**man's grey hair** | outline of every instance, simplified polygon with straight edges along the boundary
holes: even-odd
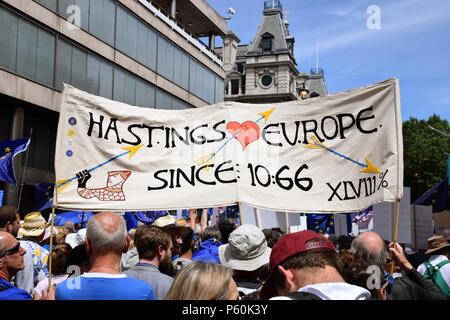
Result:
[[[364,243],[363,237],[360,235],[352,241],[350,250],[354,254],[357,261],[365,262],[369,265],[374,265],[378,266],[382,269],[387,263],[387,259],[388,253],[386,248],[383,243],[382,249],[375,252],[372,251],[367,248]]]
[[[121,251],[124,247],[126,241],[127,235],[126,221],[120,216],[118,228],[112,233],[105,230],[103,225],[101,224],[99,220],[93,217],[88,221],[86,229],[86,236],[89,241],[91,247],[97,251],[104,252]]]

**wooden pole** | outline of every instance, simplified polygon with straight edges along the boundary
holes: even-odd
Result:
[[[289,217],[288,212],[285,212],[286,226],[286,234],[289,234],[290,233],[289,222]]]
[[[256,219],[258,228],[261,229],[261,225],[260,216],[259,209],[257,208],[255,208],[256,212]]]
[[[243,225],[244,223],[243,224],[242,213],[241,204],[242,203],[238,202],[239,210],[240,224]]]
[[[397,200],[396,217],[395,227],[393,243],[394,244],[394,248],[396,248],[397,239],[398,235],[399,214],[400,201],[401,200]],[[392,258],[391,266],[390,275],[393,276],[395,263],[393,259]]]
[[[49,242],[50,247],[48,261],[48,271],[49,275],[48,279],[49,281],[48,288],[52,287],[51,286],[52,265],[52,261],[53,245],[53,238],[54,224],[55,208],[56,208],[53,204],[52,206],[51,221],[50,240],[50,244]]]

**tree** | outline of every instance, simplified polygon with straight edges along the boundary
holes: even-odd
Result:
[[[413,202],[419,197],[433,186],[445,178],[447,173],[447,156],[450,152],[450,138],[444,134],[431,130],[430,126],[446,134],[450,133],[450,126],[448,120],[442,120],[438,115],[434,114],[427,120],[419,120],[413,117],[403,123],[404,170],[404,185],[411,188],[411,201]]]

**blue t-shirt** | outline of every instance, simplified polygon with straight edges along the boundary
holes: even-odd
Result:
[[[17,288],[10,283],[5,280],[1,278],[0,279],[0,300],[33,300],[31,296],[24,290]]]
[[[150,284],[144,281],[128,277],[124,274],[87,273],[78,277],[69,278],[57,286],[55,294],[56,300],[155,300],[154,291]]]

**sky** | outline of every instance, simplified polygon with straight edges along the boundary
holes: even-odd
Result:
[[[318,53],[319,67],[324,69],[327,88],[329,94],[353,89],[392,78],[398,78],[400,85],[402,120],[406,121],[411,117],[427,120],[433,113],[450,122],[450,0],[281,0],[283,12],[287,12],[290,35],[295,37],[295,57],[299,71],[309,73],[311,68],[316,68],[316,44],[318,44]],[[227,29],[234,31],[241,41],[240,45],[249,43],[253,39],[262,16],[264,0],[206,0],[222,16],[227,17],[228,8],[232,7],[236,12],[227,23]],[[222,45],[221,38],[216,38],[216,46]]]

